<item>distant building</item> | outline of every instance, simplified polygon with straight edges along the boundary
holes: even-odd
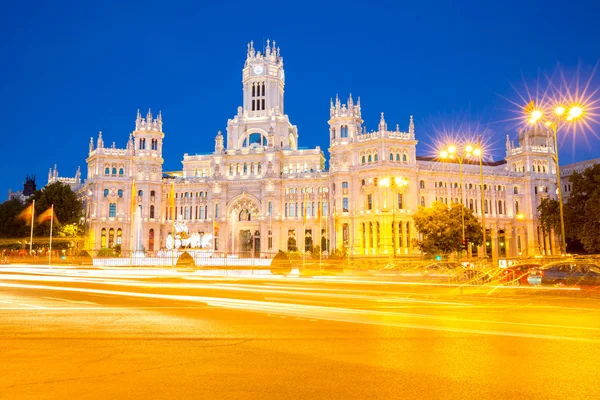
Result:
[[[59,177],[57,167],[55,163],[54,168],[50,168],[48,175],[48,180],[47,185],[57,182],[61,182],[62,183],[70,186],[73,192],[77,192],[81,187],[81,174],[80,167],[77,168],[76,173],[74,177]]]
[[[36,190],[35,175],[27,175],[25,183],[23,185],[23,191],[15,191],[13,192],[10,188],[8,191],[8,200],[18,199],[21,203],[25,203],[28,198],[35,193]]]

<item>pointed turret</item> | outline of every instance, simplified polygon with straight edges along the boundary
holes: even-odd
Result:
[[[76,184],[80,184],[81,182],[81,170],[79,165],[78,167],[75,176],[75,182]]]
[[[222,153],[224,149],[224,139],[221,131],[219,130],[215,138],[215,153]]]
[[[381,114],[379,126],[379,132],[383,132],[387,131],[387,124],[385,121],[384,114],[382,111]]]
[[[411,114],[410,118],[409,127],[409,134],[410,134],[412,139],[414,139],[415,129],[414,124],[413,117]]]
[[[102,135],[102,131],[99,131],[99,133],[97,141],[97,148],[100,149],[104,147]]]
[[[89,149],[89,153],[92,153],[94,150],[93,137],[90,137]]]

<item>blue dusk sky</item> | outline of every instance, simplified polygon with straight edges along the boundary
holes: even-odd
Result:
[[[600,2],[508,1],[315,2],[139,1],[8,1],[4,2],[0,16],[1,49],[0,122],[3,144],[0,148],[2,201],[8,188],[19,190],[27,174],[36,174],[38,187],[46,184],[48,169],[57,163],[60,176],[73,176],[79,165],[85,173],[89,139],[102,130],[106,146],[124,147],[133,127],[137,110],[164,113],[164,171],[179,170],[184,153],[197,154],[213,152],[215,133],[223,130],[242,102],[241,71],[250,39],[259,50],[266,39],[277,40],[286,67],[285,110],[299,130],[299,147],[322,147],[327,158],[329,100],[337,94],[345,101],[349,94],[360,96],[366,128],[376,129],[382,111],[389,126],[407,130],[410,115],[414,115],[419,155],[432,155],[434,140],[442,130],[467,129],[484,131],[494,159],[503,159],[506,134],[516,136],[515,107],[509,100],[520,102],[518,94],[545,82],[559,64],[569,78],[581,67],[581,78],[585,82],[600,59]],[[575,137],[561,135],[561,164],[600,156],[600,141],[589,129]],[[600,86],[597,72],[591,85]]]

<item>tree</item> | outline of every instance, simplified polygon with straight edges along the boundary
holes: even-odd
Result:
[[[600,251],[600,164],[596,164],[580,173],[574,171],[570,178],[572,189],[569,195],[568,201],[564,208],[565,214],[566,237],[580,242],[586,252],[596,252]]]
[[[29,229],[26,225],[26,222],[18,218],[19,215],[25,207],[18,199],[12,199],[0,204],[0,237],[7,238],[16,238],[14,237],[22,238],[29,235]]]
[[[35,215],[38,216],[53,205],[56,218],[53,227],[54,234],[56,234],[61,230],[60,225],[66,225],[79,224],[82,214],[83,216],[82,203],[68,185],[61,182],[56,182],[46,186],[40,190],[36,191],[32,197],[28,199],[28,205],[35,199]],[[38,225],[34,229],[35,236],[47,236],[50,232],[50,220]],[[59,224],[55,223],[57,219]]]
[[[541,226],[545,234],[549,234],[552,230],[555,232],[561,232],[559,201],[555,199],[543,198],[537,208],[539,214],[539,218]]]
[[[483,233],[482,227],[478,219],[474,216],[473,211],[465,207],[459,203],[454,203],[448,206],[440,202],[434,202],[430,208],[420,207],[413,217],[416,229],[422,236],[421,240],[415,239],[414,242],[419,249],[425,253],[446,255],[453,252],[457,252],[462,250],[462,212],[464,212],[465,236],[467,243],[473,243],[476,247],[482,243]]]

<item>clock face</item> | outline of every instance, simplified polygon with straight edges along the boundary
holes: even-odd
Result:
[[[259,75],[263,73],[264,69],[262,65],[256,65],[255,67],[254,65],[253,72],[258,75]]]

